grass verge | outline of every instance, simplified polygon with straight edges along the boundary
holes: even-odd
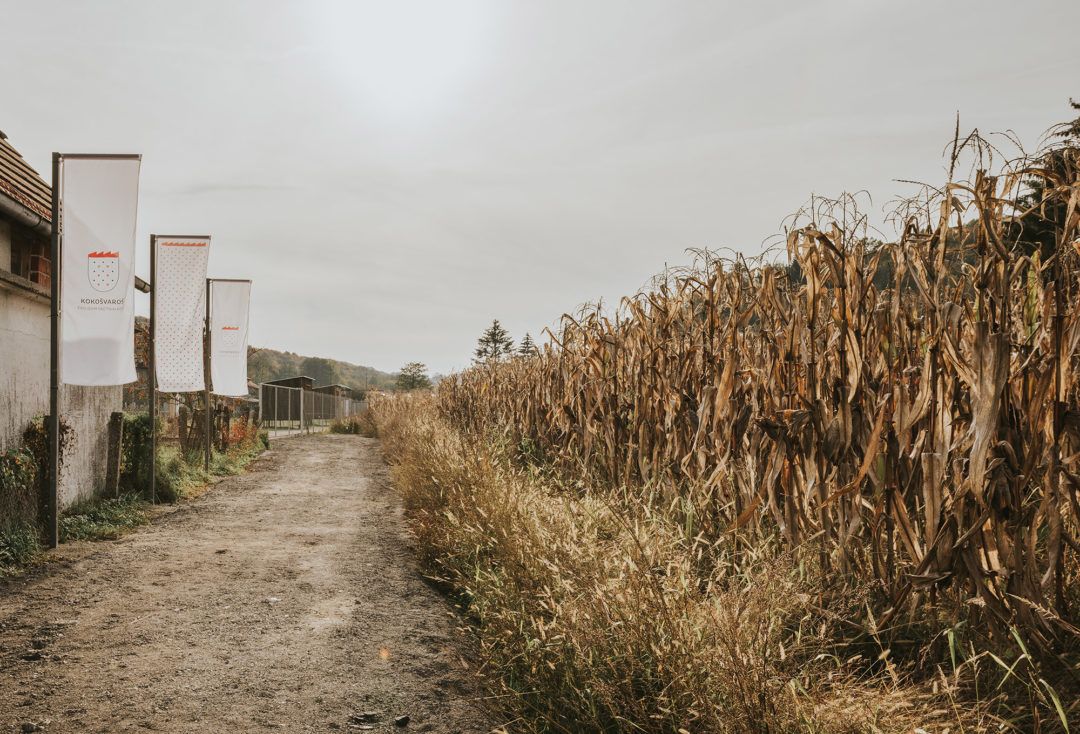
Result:
[[[38,529],[30,523],[20,522],[7,525],[0,529],[0,577],[16,572],[34,560],[42,550]]]
[[[59,519],[60,541],[115,539],[134,528],[147,522],[150,504],[136,495],[126,495],[118,498],[98,499],[76,504],[65,511]]]
[[[943,672],[932,680],[914,680],[882,650],[845,626],[865,600],[865,593],[854,589],[844,603],[822,608],[808,558],[781,551],[779,543],[737,547],[734,542],[707,544],[664,511],[557,481],[538,470],[514,464],[497,443],[470,439],[441,421],[428,398],[385,398],[375,407],[379,432],[429,572],[459,597],[476,623],[483,656],[499,688],[494,695],[524,732],[682,733],[841,732],[983,731],[992,724],[986,708],[966,696],[963,679]]]

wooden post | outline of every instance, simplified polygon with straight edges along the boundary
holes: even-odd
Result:
[[[123,412],[117,411],[111,414],[108,426],[108,438],[106,482],[106,493],[119,498],[119,484],[121,469],[123,434]]]

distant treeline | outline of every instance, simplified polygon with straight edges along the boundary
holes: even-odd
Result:
[[[258,383],[301,375],[306,375],[313,378],[317,384],[342,384],[357,390],[363,390],[369,388],[392,389],[395,383],[396,376],[370,367],[319,357],[308,357],[290,352],[283,352],[266,348],[252,347],[249,352],[248,372],[250,380]]]

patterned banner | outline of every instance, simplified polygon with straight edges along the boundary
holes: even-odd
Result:
[[[155,359],[158,390],[162,392],[191,392],[205,390],[203,335],[205,315],[205,290],[210,238],[194,236],[185,237],[157,236],[153,239],[156,250],[155,272],[151,273],[155,304]]]

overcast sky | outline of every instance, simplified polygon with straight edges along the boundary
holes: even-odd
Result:
[[[51,152],[142,152],[138,271],[146,275],[149,232],[212,234],[211,276],[253,278],[252,344],[364,363],[389,371],[414,358],[443,373],[467,366],[477,335],[495,317],[516,337],[540,331],[580,303],[632,294],[666,265],[688,263],[687,248],[729,247],[752,255],[810,195],[869,189],[877,210],[908,188],[895,179],[941,180],[943,149],[959,111],[964,128],[1011,129],[1033,147],[1049,124],[1069,118],[1068,96],[1080,97],[1080,2],[976,2],[576,0],[382,0],[48,2],[0,0],[0,131],[47,177]]]

